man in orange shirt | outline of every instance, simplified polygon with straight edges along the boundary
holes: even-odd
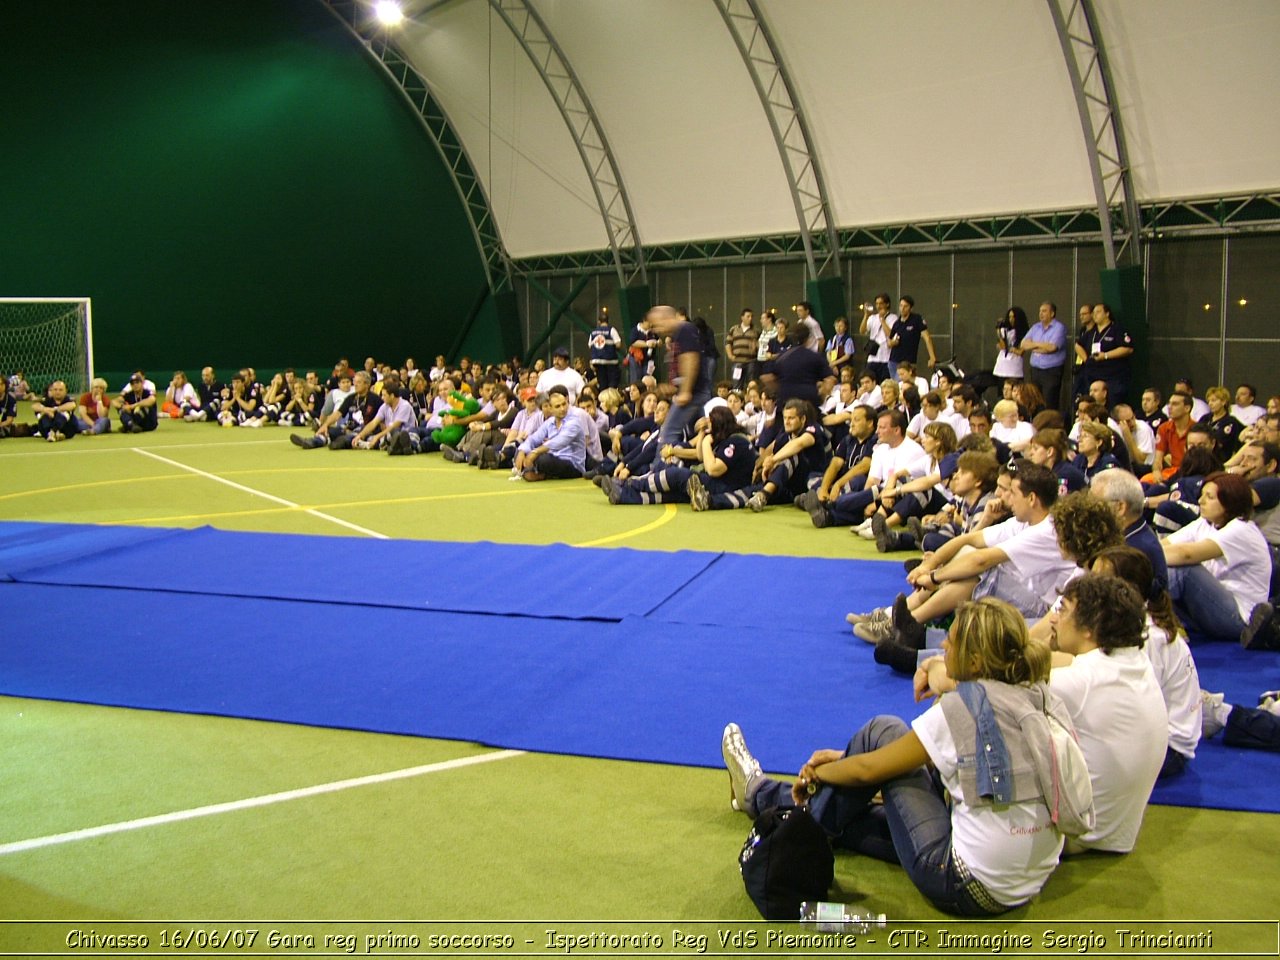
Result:
[[[1187,448],[1186,433],[1191,424],[1192,397],[1183,391],[1176,391],[1170,396],[1168,404],[1169,420],[1162,424],[1157,431],[1155,447],[1155,462],[1152,473],[1143,479],[1148,482],[1170,479],[1177,473]]]

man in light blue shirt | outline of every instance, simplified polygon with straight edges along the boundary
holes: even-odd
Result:
[[[585,470],[586,436],[581,420],[577,417],[568,415],[570,407],[567,388],[557,386],[548,391],[549,415],[540,427],[518,446],[514,468],[526,481],[535,482],[547,479],[563,479],[580,478]]]
[[[1030,380],[1041,392],[1049,408],[1061,409],[1061,385],[1066,359],[1066,329],[1064,324],[1056,318],[1056,306],[1051,302],[1045,301],[1039,307],[1039,322],[1030,329],[1021,342],[1024,355],[1030,354]]]

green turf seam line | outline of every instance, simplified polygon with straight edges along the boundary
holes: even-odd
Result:
[[[502,750],[475,756],[460,758],[276,793],[194,808],[52,835],[7,843],[0,845],[0,856],[150,827],[228,813],[430,774],[522,756],[526,751]]]

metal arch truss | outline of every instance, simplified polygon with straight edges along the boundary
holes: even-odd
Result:
[[[490,0],[490,5],[503,19],[527,54],[555,101],[584,164],[606,229],[615,269],[622,287],[647,282],[645,262],[634,214],[616,159],[590,100],[560,47],[528,0]]]
[[[810,279],[840,275],[839,257],[840,247],[816,151],[790,77],[756,0],[714,0],[733,37],[758,93],[777,145],[794,203]]]
[[[482,259],[489,288],[494,294],[512,290],[512,266],[483,186],[458,135],[443,108],[432,95],[426,81],[390,43],[386,32],[370,14],[368,4],[357,0],[320,0],[351,32],[399,90],[421,122],[445,163],[465,208],[474,238]]]
[[[1114,96],[1114,87],[1092,0],[1047,0],[1076,99],[1094,184],[1107,266],[1112,269],[1121,261],[1136,265],[1141,263],[1139,240],[1142,227],[1121,118]],[[1112,215],[1116,206],[1121,211],[1120,219]]]
[[[841,253],[848,257],[1096,244],[1102,244],[1102,228],[1096,207],[1013,214],[847,228],[838,232]],[[1280,233],[1280,192],[1263,192],[1219,197],[1157,201],[1142,205],[1140,211],[1147,239],[1205,236],[1239,236],[1255,233]],[[645,248],[646,261],[651,269],[797,262],[805,256],[801,235],[792,233],[654,245]],[[607,272],[611,267],[610,251],[600,250],[517,259],[512,265],[518,276],[556,276]],[[1119,208],[1110,210],[1112,217],[1120,217]]]

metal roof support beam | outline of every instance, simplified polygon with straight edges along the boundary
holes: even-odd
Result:
[[[592,280],[591,274],[583,274],[578,276],[567,296],[562,299],[557,299],[539,283],[534,290],[546,298],[553,309],[547,327],[537,340],[527,349],[523,362],[527,366],[539,350],[550,338],[561,318],[568,313],[581,322],[571,310],[572,302]],[[526,276],[526,282],[531,282]]]
[[[632,207],[616,159],[590,100],[560,47],[528,0],[490,0],[491,7],[501,16],[529,57],[558,107],[583,162],[604,222],[620,284],[625,288],[636,282],[647,283],[644,255]]]
[[[1139,240],[1142,224],[1119,110],[1114,97],[1114,87],[1092,0],[1047,0],[1077,103],[1094,185],[1107,267],[1113,270],[1119,263],[1142,264]],[[1119,205],[1124,223],[1116,224],[1112,211]]]
[[[399,90],[423,126],[443,160],[466,210],[470,227],[482,260],[489,289],[496,294],[512,289],[511,261],[503,242],[487,196],[462,143],[443,108],[431,94],[427,82],[392,45],[385,30],[371,15],[367,4],[354,0],[319,0],[339,20],[378,64],[386,76]]]
[[[810,280],[840,276],[840,246],[816,150],[790,76],[758,4],[757,0],[714,0],[733,37],[755,86],[778,148],[795,207]]]

